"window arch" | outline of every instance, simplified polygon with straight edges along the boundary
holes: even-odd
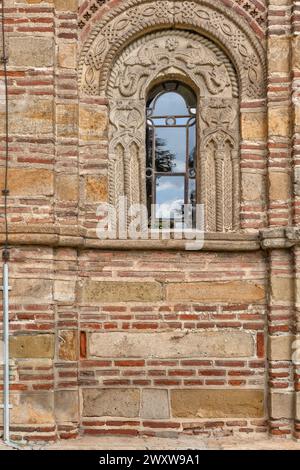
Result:
[[[194,210],[197,199],[196,195],[197,187],[197,97],[189,87],[177,81],[166,81],[153,88],[148,95],[146,114],[147,123],[146,144],[146,182],[148,209],[148,213],[151,218],[152,226],[162,222],[166,220],[174,225],[177,221],[182,222],[184,215],[184,206],[188,205]]]
[[[173,202],[178,213],[180,202],[203,203],[205,211],[205,229],[209,232],[219,232],[237,230],[240,222],[239,105],[239,91],[237,75],[233,65],[225,54],[216,44],[200,35],[181,30],[165,30],[158,33],[152,33],[130,44],[118,57],[111,72],[107,93],[109,98],[110,116],[109,139],[109,160],[110,202],[117,206],[120,195],[126,195],[129,204],[140,202],[146,206],[156,202],[164,209]],[[195,131],[194,137],[196,153],[192,154],[194,167],[189,169],[189,148],[183,154],[187,131],[179,130],[180,119],[174,113],[176,104],[180,108],[184,118]],[[169,162],[158,168],[156,161],[160,155],[168,155]],[[175,193],[169,201],[167,189],[173,183]],[[161,218],[162,212],[154,215],[157,219]],[[155,136],[161,140],[156,141],[160,146],[155,145]],[[196,174],[192,177],[189,170],[193,170]],[[191,89],[186,83],[193,84]]]

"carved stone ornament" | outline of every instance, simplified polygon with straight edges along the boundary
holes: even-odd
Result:
[[[236,68],[241,88],[240,93],[243,101],[263,97],[265,93],[265,52],[261,44],[247,23],[237,14],[217,0],[199,0],[195,1],[187,0],[162,1],[136,0],[124,0],[120,6],[115,8],[102,19],[95,27],[83,47],[79,63],[80,89],[84,94],[105,96],[108,83],[108,77],[118,54],[129,44],[148,31],[167,29],[171,27],[198,32],[204,36],[212,39],[214,43],[220,44]]]
[[[197,166],[199,175],[197,201],[205,205],[206,231],[217,232],[238,230],[240,223],[239,103],[240,99],[245,103],[265,96],[265,71],[264,62],[265,52],[250,28],[239,16],[217,0],[179,1],[124,0],[121,5],[105,16],[92,32],[83,49],[80,64],[81,90],[84,94],[107,97],[109,102],[109,201],[117,207],[121,196],[127,196],[129,204],[141,203],[146,204],[146,103],[149,90],[156,83],[174,79],[189,84],[194,90],[198,98],[197,134]]]
[[[115,63],[108,80],[107,96],[109,100],[110,119],[109,136],[109,164],[110,202],[117,207],[120,196],[127,196],[129,204],[146,203],[146,192],[145,175],[146,171],[145,156],[146,97],[152,84],[167,79],[175,79],[190,83],[198,96],[198,150],[197,164],[201,175],[200,188],[197,199],[205,205],[206,231],[229,231],[239,227],[239,167],[238,150],[239,136],[238,89],[237,78],[233,67],[225,55],[214,43],[200,35],[179,30],[168,30],[158,33],[153,33],[135,41],[124,50]]]

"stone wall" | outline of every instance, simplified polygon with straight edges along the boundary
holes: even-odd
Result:
[[[128,0],[85,0],[78,5],[78,0],[28,1],[6,0],[6,34],[9,59],[8,68],[10,118],[9,125],[9,221],[11,253],[10,272],[10,295],[12,375],[12,434],[13,439],[47,440],[75,437],[79,434],[121,434],[174,435],[179,432],[199,434],[218,434],[266,432],[282,436],[300,436],[300,373],[292,358],[294,340],[299,338],[299,168],[300,83],[299,34],[300,3],[292,0],[260,0],[222,0],[210,2],[233,15],[263,47],[268,67],[268,96],[241,103],[241,232],[208,234],[202,252],[185,252],[184,243],[176,240],[127,242],[121,240],[102,242],[95,235],[97,204],[108,200],[108,102],[105,96],[89,96],[81,92],[79,62],[95,27],[119,9]],[[1,98],[0,144],[1,160],[0,178],[3,186],[4,168],[4,104]],[[3,241],[3,213],[1,209],[0,222]],[[193,4],[204,4],[205,0],[195,0]],[[3,74],[1,70],[1,93],[3,89]]]

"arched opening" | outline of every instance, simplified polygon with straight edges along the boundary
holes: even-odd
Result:
[[[151,226],[162,226],[166,222],[174,227],[177,223],[182,224],[187,209],[191,215],[195,213],[197,186],[197,97],[191,88],[178,81],[166,81],[152,88],[148,95],[146,105],[146,180],[148,213],[151,219]]]

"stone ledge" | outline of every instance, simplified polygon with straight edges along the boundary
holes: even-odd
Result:
[[[258,234],[236,233],[209,233],[205,234],[204,246],[200,249],[197,241],[172,239],[168,240],[103,240],[90,236],[85,228],[80,226],[76,227],[61,227],[55,224],[51,225],[41,225],[9,224],[9,244],[14,246],[19,245],[39,245],[88,249],[111,250],[152,250],[197,251],[255,251],[261,248]],[[4,242],[5,236],[3,226],[0,226],[0,242]],[[195,242],[195,247],[190,246]]]
[[[289,249],[300,244],[300,228],[296,227],[264,229],[258,232],[252,233],[239,232],[231,233],[206,233],[204,236],[204,246],[199,248],[198,242],[185,239],[181,240],[172,239],[168,240],[153,240],[149,238],[148,240],[101,240],[91,235],[87,229],[81,226],[73,227],[62,227],[57,224],[47,225],[43,225],[9,224],[9,243],[14,246],[19,245],[39,245],[88,249],[111,250],[147,250],[202,251],[249,251],[277,249]],[[4,243],[5,235],[3,224],[0,228],[0,243]],[[195,247],[190,246],[195,242]]]

